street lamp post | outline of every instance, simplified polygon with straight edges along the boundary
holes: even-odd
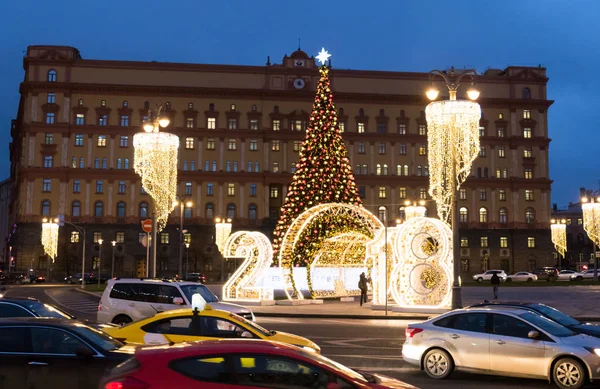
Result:
[[[596,247],[600,242],[600,196],[594,197],[598,195],[598,192],[589,193],[590,196],[585,196],[581,198],[584,228],[587,233],[589,238],[592,242],[593,248],[593,257],[594,273],[593,278],[594,282],[598,282],[598,263],[596,255]]]
[[[112,242],[111,240],[112,248],[112,256],[111,273],[111,279],[114,278],[115,257],[115,250],[116,242],[114,239]]]
[[[555,246],[557,252],[558,264],[559,271],[562,270],[562,262],[561,255],[564,259],[566,248],[566,219],[551,219],[551,239]]]
[[[54,221],[57,222],[59,226],[66,224],[72,227],[76,230],[83,235],[82,248],[82,265],[81,276],[82,274],[81,281],[81,288],[84,289],[85,285],[85,268],[86,246],[86,231],[83,227],[73,223],[58,219]]]
[[[102,264],[101,259],[102,261],[102,247],[103,239],[98,239],[99,248],[99,252],[98,271],[98,289],[100,288],[101,278],[101,274],[102,270],[101,268]]]
[[[189,272],[189,248],[190,244],[189,242],[185,242],[186,252],[186,264],[185,279],[187,279]]]
[[[428,155],[430,170],[430,179],[429,193],[436,202],[438,213],[441,220],[448,222],[448,216],[451,215],[453,258],[453,268],[452,309],[461,308],[462,304],[460,277],[461,266],[459,248],[460,244],[459,229],[458,191],[461,185],[467,178],[470,172],[472,163],[480,152],[479,133],[479,122],[481,118],[481,108],[476,102],[456,99],[458,88],[463,77],[470,76],[473,82],[476,71],[472,69],[461,70],[458,75],[452,67],[449,72],[436,70],[430,73],[432,81],[435,76],[440,76],[444,81],[449,92],[449,101],[432,101],[437,99],[439,91],[433,87],[425,93],[432,102],[426,107],[426,117],[428,125]],[[472,87],[467,91],[467,95],[470,100],[476,100],[479,96],[479,92]]]
[[[232,226],[230,218],[224,219],[217,217],[215,220],[215,230],[216,234],[215,238],[215,242],[221,254],[221,274],[220,281],[222,282],[224,279],[225,268],[224,265],[224,251],[223,253],[225,243],[231,232]]]
[[[182,268],[183,268],[182,262],[184,241],[184,235],[185,231],[183,229],[184,212],[186,207],[191,208],[193,204],[191,201],[185,201],[187,195],[178,195],[177,197],[178,201],[175,202],[174,205],[180,205],[180,216],[179,239],[179,262],[178,273],[181,278],[183,272]]]

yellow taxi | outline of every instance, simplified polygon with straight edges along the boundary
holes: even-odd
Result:
[[[234,338],[243,338],[262,339],[281,342],[294,345],[309,351],[320,353],[320,347],[308,339],[295,335],[277,331],[270,331],[253,322],[231,312],[213,309],[203,301],[198,303],[198,297],[194,294],[192,308],[164,311],[152,317],[133,322],[121,327],[103,328],[104,332],[121,341],[134,345],[150,345],[169,344],[207,340]]]

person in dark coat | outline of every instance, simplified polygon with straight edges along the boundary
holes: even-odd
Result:
[[[360,274],[360,277],[358,285],[358,286],[361,292],[360,301],[360,307],[364,303],[362,302],[367,303],[368,282],[368,280],[364,272]]]
[[[494,273],[491,278],[491,283],[493,287],[493,289],[494,299],[498,300],[498,291],[500,283],[500,279],[497,274],[498,273]]]

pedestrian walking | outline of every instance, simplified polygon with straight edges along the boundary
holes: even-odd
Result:
[[[491,283],[493,287],[493,289],[494,299],[497,300],[498,298],[498,291],[500,283],[500,279],[497,274],[498,273],[494,273],[491,278]]]
[[[367,303],[367,299],[368,285],[369,280],[366,276],[364,272],[362,272],[360,276],[358,286],[361,292],[360,301],[360,305],[361,307],[364,303],[362,302]]]

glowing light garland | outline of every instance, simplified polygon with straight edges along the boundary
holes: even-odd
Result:
[[[238,231],[228,237],[224,244],[223,251],[224,257],[228,259],[237,258],[244,258],[243,262],[230,278],[223,286],[223,300],[227,301],[252,302],[257,302],[263,300],[273,300],[273,287],[259,287],[258,285],[263,278],[265,273],[272,263],[273,253],[271,243],[265,235],[259,232]]]
[[[587,233],[589,237],[595,244],[600,245],[600,202],[593,202],[591,203],[586,203],[582,204],[583,218],[583,223],[584,229]]]
[[[566,242],[566,224],[551,224],[551,239],[558,253],[564,258],[565,253],[567,245]]]
[[[57,250],[59,230],[59,224],[52,222],[43,222],[42,225],[42,229],[41,242],[43,246],[45,254],[51,258],[53,263],[57,255]]]
[[[311,268],[315,263],[320,266],[361,267],[364,263],[364,256],[359,259],[360,246],[373,238],[375,231],[383,227],[378,218],[362,207],[348,204],[336,203],[316,205],[304,212],[295,219],[281,240],[281,248],[278,255],[278,263],[282,270],[284,290],[288,298],[303,299],[302,293],[296,288],[292,269],[302,262],[306,263],[309,291],[312,297],[335,296],[335,290],[321,291],[313,290],[311,278]],[[320,233],[316,238],[306,239],[310,236],[316,232]],[[352,247],[346,247],[347,240],[352,240]]]
[[[424,217],[426,213],[426,207],[422,206],[410,205],[405,207],[405,220],[409,220],[416,217]]]
[[[177,172],[179,137],[170,133],[160,132],[156,130],[152,132],[136,133],[133,138],[134,154],[134,171],[141,177],[144,190],[151,196],[154,202],[156,222],[158,231],[162,230],[166,224],[170,213],[174,207],[177,189]]]
[[[451,203],[453,195],[467,178],[470,172],[472,164],[480,151],[479,132],[479,123],[481,116],[481,110],[479,104],[471,101],[461,100],[434,101],[426,107],[426,115],[428,126],[428,135],[429,187],[429,193],[436,202],[438,214],[441,220],[448,222],[451,214]]]
[[[222,221],[219,219],[217,219],[215,225],[216,234],[215,237],[215,242],[219,250],[222,254],[226,253],[224,251],[225,244],[231,233],[232,226],[231,219],[227,219]]]

